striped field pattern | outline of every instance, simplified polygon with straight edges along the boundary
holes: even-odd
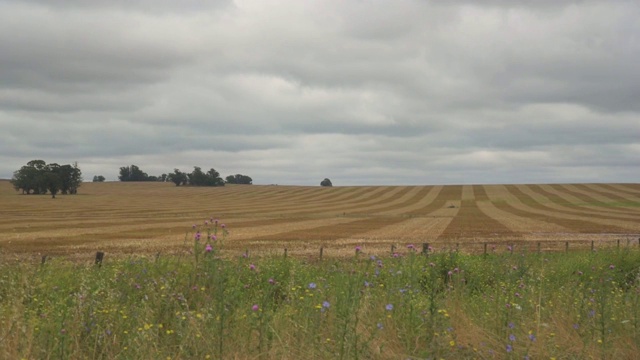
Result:
[[[329,188],[293,186],[229,186],[217,188],[178,187],[168,183],[84,183],[76,196],[25,196],[15,192],[7,181],[0,181],[0,254],[60,254],[71,255],[101,250],[113,253],[148,253],[185,251],[185,241],[191,242],[190,227],[213,218],[226,225],[231,233],[224,245],[229,252],[282,252],[285,247],[293,254],[313,254],[322,246],[328,255],[352,253],[356,244],[369,252],[388,251],[391,245],[402,246],[425,243],[443,247],[459,244],[463,247],[485,243],[552,243],[556,241],[596,241],[608,239],[624,239],[637,242],[640,231],[640,184],[459,185],[437,186],[374,186]]]

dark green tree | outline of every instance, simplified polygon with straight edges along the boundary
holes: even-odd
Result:
[[[320,183],[321,186],[326,187],[332,187],[332,183],[330,179],[326,178]]]
[[[207,186],[224,186],[225,184],[224,180],[220,176],[219,172],[212,168],[207,172]]]
[[[225,178],[227,184],[252,184],[252,178],[248,176],[240,174],[235,174],[237,175],[230,175]]]
[[[120,167],[120,174],[118,177],[120,181],[149,181],[149,177],[147,173],[143,171],[136,165],[132,165],[127,167]]]
[[[58,163],[48,164],[45,168],[45,172],[43,177],[46,188],[50,193],[53,199],[55,198],[57,193],[63,188],[65,181],[68,183],[68,179],[63,179],[63,173],[62,168]],[[67,166],[71,167],[70,165]]]
[[[93,182],[104,182],[106,180],[104,176],[100,175],[98,175],[93,177]]]
[[[188,179],[187,174],[182,172],[178,169],[176,168],[173,173],[168,174],[167,179],[167,180],[172,182],[177,186],[184,185],[187,183]]]
[[[32,160],[19,170],[14,172],[11,182],[16,191],[22,191],[23,194],[45,194],[50,191],[53,198],[59,192],[66,194],[75,194],[82,181],[81,171],[76,163],[73,165],[61,165],[54,163],[48,165],[42,160]]]

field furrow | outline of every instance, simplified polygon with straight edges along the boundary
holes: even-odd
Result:
[[[576,214],[582,214],[607,219],[612,219],[631,220],[640,219],[639,214],[624,209],[607,207],[605,201],[601,201],[593,197],[588,196],[584,194],[570,189],[563,185],[530,185],[529,188],[533,191],[543,196],[560,209],[572,212]]]
[[[448,226],[437,238],[441,240],[448,239],[458,239],[468,241],[475,241],[479,238],[517,238],[521,235],[513,231],[500,222],[484,213],[478,206],[474,194],[475,188],[468,186],[463,187],[469,189],[466,193],[466,198],[461,201],[460,209]],[[478,189],[481,198],[486,196],[483,190]],[[460,194],[464,197],[465,193]]]
[[[494,219],[522,237],[539,238],[539,233],[564,233],[570,230],[559,225],[534,219],[527,217],[521,216],[499,209],[490,199],[486,191],[486,186],[478,185],[474,185],[473,188],[478,208],[488,216]]]
[[[526,193],[533,193],[522,186],[513,185],[509,185],[505,188],[517,198],[522,200],[521,204],[526,204],[524,208],[520,208],[516,214],[520,216],[527,216],[527,215],[540,220],[550,222],[582,232],[599,233],[627,233],[640,230],[638,225],[628,222],[616,221],[576,215],[544,205],[538,202],[534,197],[541,198],[534,193],[530,195]],[[517,209],[509,204],[496,203],[496,206],[506,211],[513,211]]]

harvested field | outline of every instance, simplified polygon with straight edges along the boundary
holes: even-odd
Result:
[[[640,184],[489,185],[321,187],[282,186],[229,186],[217,188],[178,187],[166,183],[84,183],[78,195],[53,198],[48,196],[22,195],[14,191],[8,181],[0,181],[0,254],[53,255],[89,254],[97,249],[113,253],[168,253],[184,251],[191,241],[191,226],[209,219],[220,219],[231,232],[224,246],[230,253],[253,252],[282,252],[285,247],[292,254],[315,254],[321,245],[329,256],[351,253],[356,244],[371,252],[388,252],[391,245],[402,246],[427,242],[438,248],[460,244],[460,249],[490,243],[509,243],[544,242],[545,248],[564,247],[564,241],[584,242],[621,239],[637,246],[640,229]]]

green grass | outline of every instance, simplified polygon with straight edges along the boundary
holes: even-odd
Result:
[[[224,258],[224,240],[206,240],[220,229],[202,227],[201,241],[194,241],[189,233],[184,255],[114,259],[106,258],[102,266],[75,263],[56,258],[46,263],[13,262],[0,264],[0,359],[85,359],[204,359],[208,358],[349,359],[393,358],[432,359],[496,358],[531,359],[631,358],[640,352],[640,251],[634,247],[593,252],[547,253],[512,253],[500,251],[486,255],[466,255],[451,251],[424,256],[408,248],[393,256],[358,253],[351,258],[308,261],[289,257]]]

